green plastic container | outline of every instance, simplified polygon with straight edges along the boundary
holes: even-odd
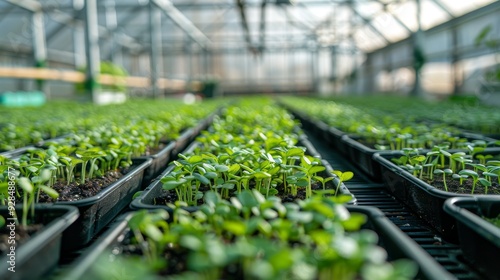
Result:
[[[40,106],[46,103],[46,98],[44,93],[40,91],[20,91],[16,92],[6,92],[0,93],[0,105],[8,107],[15,107],[36,106]]]

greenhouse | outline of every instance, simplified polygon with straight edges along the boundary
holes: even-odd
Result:
[[[0,279],[52,280],[101,279],[254,279],[381,280],[426,279],[499,280],[500,236],[500,1],[490,0],[463,1],[441,0],[0,0],[0,119]]]

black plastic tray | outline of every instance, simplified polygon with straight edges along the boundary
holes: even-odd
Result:
[[[75,222],[79,216],[78,209],[74,207],[61,205],[51,206],[42,204],[35,207],[36,223],[40,223],[44,224],[44,228],[30,238],[30,240],[23,244],[18,246],[15,251],[15,272],[7,271],[10,266],[8,262],[10,257],[5,255],[0,258],[0,279],[40,279],[52,271],[57,265],[60,258],[60,253],[62,245],[62,236],[69,226]],[[10,218],[7,207],[0,207],[0,214],[6,218]],[[16,212],[21,216],[21,208],[16,208]],[[11,222],[7,220],[7,225]]]
[[[303,129],[309,131],[318,137],[323,139],[334,149],[345,155],[347,152],[345,148],[345,144],[342,140],[342,136],[346,135],[346,133],[334,127],[329,126],[328,124],[322,121],[312,117],[300,111],[283,104],[281,104],[284,108],[288,110],[293,116],[299,120],[302,124]]]
[[[344,135],[342,138],[342,142],[344,143],[346,156],[348,157],[350,161],[356,165],[359,169],[367,175],[375,182],[382,182],[381,173],[381,167],[379,163],[373,160],[373,156],[377,153],[384,154],[390,154],[395,151],[386,151],[374,149],[367,146],[359,142],[357,137],[350,135]]]
[[[173,151],[176,145],[175,141],[170,141],[172,142],[167,143],[165,147],[158,152],[154,154],[149,156],[145,156],[137,157],[137,159],[144,160],[151,158],[151,163],[144,172],[143,180],[141,186],[145,187],[151,183],[151,181],[164,171],[171,159]]]
[[[343,146],[345,149],[346,154],[349,159],[353,163],[364,172],[375,182],[382,182],[381,177],[382,170],[379,162],[375,161],[373,157],[376,153],[389,155],[395,153],[400,153],[396,150],[379,150],[369,147],[359,141],[363,138],[352,135],[344,135],[342,138]],[[487,142],[491,142],[495,140],[482,135],[464,132],[459,135],[459,137],[466,138],[470,140],[483,140]],[[423,154],[431,149],[421,149]],[[453,149],[458,151],[460,149]]]
[[[51,204],[56,205],[67,205],[77,207],[81,215],[76,222],[72,224],[68,230],[63,235],[63,243],[67,245],[63,249],[64,254],[85,245],[114,218],[125,208],[128,206],[135,193],[140,190],[145,169],[150,165],[152,159],[135,159],[133,165],[127,174],[117,181],[113,183],[94,196],[75,201],[59,201]]]
[[[490,218],[496,218],[500,213],[500,196],[483,197],[458,197],[447,200],[444,206],[444,210],[456,220],[460,247],[462,249],[464,256],[470,264],[482,273],[485,278],[492,279],[500,279],[500,271],[498,268],[498,259],[500,255],[500,228],[493,225],[480,217],[483,216]]]
[[[348,206],[347,209],[353,213],[361,213],[367,215],[367,222],[363,228],[372,230],[378,234],[379,238],[379,245],[385,249],[388,253],[388,259],[391,261],[401,259],[408,259],[414,261],[418,267],[418,272],[417,279],[434,279],[438,280],[449,279],[456,279],[445,270],[426,252],[398,228],[379,210],[373,207],[368,207]],[[67,271],[65,275],[66,279],[97,279],[92,268],[100,256],[107,254],[124,239],[128,232],[127,222],[131,217],[132,213],[128,213],[120,217],[111,228],[90,247],[84,253]]]
[[[374,160],[380,163],[383,181],[385,186],[391,194],[406,205],[420,217],[426,221],[448,241],[457,244],[458,238],[455,222],[448,213],[443,210],[443,205],[447,199],[455,197],[470,197],[473,195],[467,194],[459,194],[440,190],[414,176],[391,161],[391,159],[403,155],[400,151],[389,154],[385,154],[375,153]],[[491,148],[482,153],[500,153],[499,148]],[[488,195],[477,195],[480,196],[490,196]]]

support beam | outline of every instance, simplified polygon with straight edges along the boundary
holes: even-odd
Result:
[[[206,34],[206,31],[210,30],[214,31],[218,31],[224,26],[228,24],[228,22],[224,20],[226,13],[227,13],[233,9],[229,7],[226,7],[213,17],[213,19],[208,22],[204,23],[202,23],[198,22],[198,25],[202,25],[201,29],[200,30]]]
[[[434,0],[432,1],[447,14],[452,18],[455,18],[455,15],[452,13],[451,12],[441,1],[442,0]]]
[[[33,45],[35,64],[45,64],[47,57],[47,51],[45,37],[44,15],[42,11],[38,11],[33,13],[32,18],[32,27]]]
[[[412,32],[414,31],[410,29],[407,24],[406,24],[398,17],[397,13],[395,13],[389,8],[388,4],[385,3],[380,1],[376,1],[383,6],[383,10],[392,16],[392,18],[410,34],[414,33]]]
[[[32,0],[5,0],[8,2],[21,8],[31,12],[37,12],[42,10],[42,5],[40,2]]]
[[[260,14],[259,33],[259,41],[258,48],[261,53],[265,48],[266,30],[266,10],[267,0],[262,0],[261,5]]]
[[[310,55],[311,69],[310,68],[311,74],[312,88],[314,92],[318,93],[319,91],[319,86],[320,80],[319,73],[320,75],[319,68],[319,62],[318,49],[316,46],[314,49],[310,51]]]
[[[85,68],[87,62],[86,61],[85,35],[85,28],[83,22],[77,22],[79,23],[75,23],[74,27],[73,38],[73,46],[74,60],[75,68],[77,69],[81,69]]]
[[[86,89],[88,94],[92,97],[92,101],[95,101],[100,87],[98,81],[100,70],[100,61],[99,40],[99,36],[97,12],[97,5],[96,0],[85,0],[84,10],[85,24],[85,38],[87,48],[86,51]]]
[[[46,67],[47,61],[47,50],[45,38],[45,33],[44,16],[43,11],[39,10],[32,13],[32,36],[33,50],[34,54],[35,66],[39,68],[43,68]],[[37,82],[37,88],[38,90],[46,92],[44,89],[44,84],[43,80],[38,79]]]
[[[149,20],[150,42],[150,57],[151,79],[151,87],[153,98],[157,98],[160,94],[158,80],[161,73],[163,64],[162,59],[162,44],[161,21],[162,13],[160,9],[150,0],[149,5]]]
[[[51,30],[52,31],[48,33],[46,37],[47,38],[47,42],[49,42],[54,38],[69,25],[71,26],[75,26],[77,24],[77,20],[74,18],[69,16],[65,18],[67,19],[61,20],[63,19],[59,20],[53,18],[51,18],[59,23],[61,23],[57,27]]]
[[[167,0],[150,0],[155,4],[176,24],[182,29],[196,42],[203,48],[210,48],[211,42],[208,37],[207,37],[187,18],[173,5],[171,1]]]
[[[243,0],[236,0],[238,5],[238,10],[240,15],[241,21],[241,27],[243,31],[243,36],[247,45],[248,50],[253,53],[257,53],[257,51],[253,45],[248,24],[248,21],[246,16],[246,12],[245,1]]]
[[[387,37],[379,30],[375,27],[371,21],[359,13],[355,7],[353,6],[355,5],[349,5],[349,6],[354,13],[356,15],[363,20],[366,25],[375,33],[380,36],[386,44],[391,44],[391,41],[387,39]]]
[[[460,92],[460,82],[461,78],[460,76],[461,74],[459,61],[460,61],[459,49],[458,44],[458,31],[456,27],[454,27],[450,30],[452,39],[451,54],[451,68],[453,88],[453,94],[456,95]]]
[[[134,38],[122,32],[118,32],[117,28],[110,30],[103,26],[98,25],[97,27],[99,32],[99,38],[102,38],[104,40],[111,38],[112,36],[116,36],[116,42],[120,45],[124,47],[134,51],[138,51],[142,49],[142,45]],[[83,22],[79,18],[79,13],[68,14],[63,12],[58,11],[53,13],[50,18],[54,21],[62,24],[47,35],[47,42],[49,42],[63,30],[68,26],[72,27],[76,29],[78,25]]]
[[[414,85],[410,95],[415,96],[420,96],[422,91],[421,86],[421,73],[420,75],[422,64],[417,60],[421,54],[423,57],[423,53],[422,46],[423,48],[422,40],[423,34],[421,20],[421,0],[415,0],[417,5],[416,14],[417,24],[418,28],[416,32],[412,35],[413,43],[413,60],[414,60],[413,64],[414,74]]]

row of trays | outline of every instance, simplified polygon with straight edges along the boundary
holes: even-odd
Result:
[[[84,247],[84,253],[59,275],[60,279],[97,279],[92,267],[102,256],[113,255],[112,250],[130,235],[127,224],[134,211],[145,209],[151,210],[161,208],[170,211],[168,205],[155,205],[155,199],[165,192],[159,179],[171,172],[173,166],[167,167],[161,174],[151,181],[138,197],[131,199],[135,192],[142,189],[145,171],[151,165],[152,159],[140,162],[124,179],[100,193],[99,203],[92,205],[88,209],[98,209],[90,211],[84,207],[65,205],[58,203],[54,206],[40,205],[37,210],[37,218],[42,222],[52,221],[44,228],[49,234],[39,234],[32,239],[31,246],[24,246],[16,253],[19,258],[27,261],[16,261],[16,266],[19,271],[14,274],[5,274],[6,279],[35,279],[34,275],[46,275],[57,265],[60,254],[65,255]],[[453,279],[453,276],[442,267],[425,251],[395,225],[376,207],[356,206],[356,199],[349,191],[344,183],[340,189],[341,194],[353,196],[347,208],[351,213],[361,213],[367,216],[367,222],[363,228],[373,230],[379,237],[379,245],[387,251],[389,260],[410,259],[418,266],[418,279]],[[308,147],[308,153],[313,156],[320,157],[306,136],[300,138],[300,145]],[[332,169],[328,162],[322,161],[326,168],[324,176],[332,176]],[[198,143],[194,140],[182,153],[186,153],[195,148]],[[52,241],[48,242],[42,239],[46,235],[50,235]],[[0,271],[6,271],[9,263],[4,263]],[[195,211],[197,207],[187,207],[186,211]],[[102,193],[120,193],[126,195],[107,195]],[[53,210],[62,217],[55,219],[56,215]],[[128,206],[129,210],[124,213],[123,209]],[[41,261],[47,265],[42,266],[38,265]],[[128,188],[124,185],[134,185]],[[105,232],[100,231],[106,228]],[[48,261],[49,256],[52,260]]]
[[[426,222],[446,241],[460,246],[468,263],[475,268],[487,279],[500,279],[500,271],[496,268],[497,260],[500,255],[500,228],[482,218],[497,218],[500,214],[500,195],[479,195],[461,194],[440,190],[413,175],[390,160],[404,155],[401,151],[382,151],[371,148],[358,141],[357,137],[345,133],[320,121],[296,111],[292,111],[293,115],[297,118],[317,136],[342,155],[374,182],[383,184],[389,193],[406,206],[415,214]],[[463,137],[489,142],[497,140],[481,135],[465,132]],[[500,155],[500,148],[493,146],[477,154]]]
[[[69,255],[87,245],[122,212],[127,209],[135,194],[143,189],[155,178],[165,170],[171,160],[181,152],[204,130],[211,124],[215,116],[220,114],[223,109],[218,109],[201,121],[194,127],[187,129],[174,141],[167,143],[163,149],[150,156],[145,156],[132,159],[132,165],[124,176],[93,196],[75,201],[60,201],[53,203],[38,204],[35,209],[36,213],[35,222],[44,225],[43,230],[31,237],[29,241],[18,248],[14,246],[12,252],[15,256],[10,255],[4,256],[0,259],[0,279],[38,279],[45,275],[56,267],[62,255]],[[21,155],[30,149],[39,146],[43,146],[42,142],[35,146],[29,146],[3,153],[0,155],[13,158]],[[5,217],[10,217],[8,207],[0,205],[0,214]],[[16,211],[20,212],[21,208],[16,205]],[[7,226],[12,221],[7,219]],[[14,265],[16,273],[12,273]]]
[[[126,235],[126,222],[130,217],[130,213],[119,216],[128,206],[131,211],[142,209],[166,208],[166,206],[154,205],[154,198],[163,191],[159,179],[169,173],[172,168],[167,168],[168,162],[175,158],[180,151],[185,152],[196,147],[195,136],[208,127],[213,119],[212,115],[195,128],[189,130],[154,156],[135,159],[133,168],[120,180],[111,185],[94,197],[74,202],[58,202],[53,205],[39,205],[37,218],[43,223],[48,222],[43,232],[38,234],[28,243],[16,250],[16,273],[5,273],[10,266],[8,256],[2,258],[0,268],[1,279],[35,279],[50,272],[57,264],[61,255],[69,254],[85,246],[85,252],[68,270],[70,279],[78,279],[89,278],[85,274],[91,263],[95,262],[98,255],[104,254]],[[492,279],[500,278],[499,273],[494,270],[494,256],[500,256],[500,230],[492,226],[484,227],[484,222],[478,215],[492,217],[500,214],[500,204],[497,198],[475,197],[454,198],[439,196],[433,202],[424,200],[412,204],[413,198],[422,197],[422,192],[429,193],[429,188],[414,187],[403,179],[394,179],[398,176],[406,174],[404,170],[399,170],[393,166],[386,166],[384,160],[374,161],[378,158],[387,160],[382,154],[374,153],[370,156],[372,166],[376,166],[380,176],[391,193],[406,204],[416,213],[425,218],[426,213],[437,221],[429,223],[452,242],[459,243],[470,262],[477,264],[478,269]],[[454,277],[443,269],[433,258],[384,216],[382,212],[374,207],[356,206],[356,199],[349,191],[347,185],[342,184],[341,193],[353,196],[348,210],[367,214],[368,222],[365,227],[373,230],[380,236],[379,244],[388,251],[390,260],[405,258],[415,261],[419,268],[418,278],[423,279],[453,279]],[[303,137],[300,145],[308,147],[310,155],[319,156],[307,137]],[[338,141],[324,131],[335,131],[331,127],[321,130],[329,141]],[[332,170],[328,162],[323,161],[329,174]],[[139,197],[133,199],[134,193],[144,190]],[[49,236],[50,241],[41,240]],[[109,226],[105,234],[101,232]],[[480,224],[481,230],[476,232]]]

